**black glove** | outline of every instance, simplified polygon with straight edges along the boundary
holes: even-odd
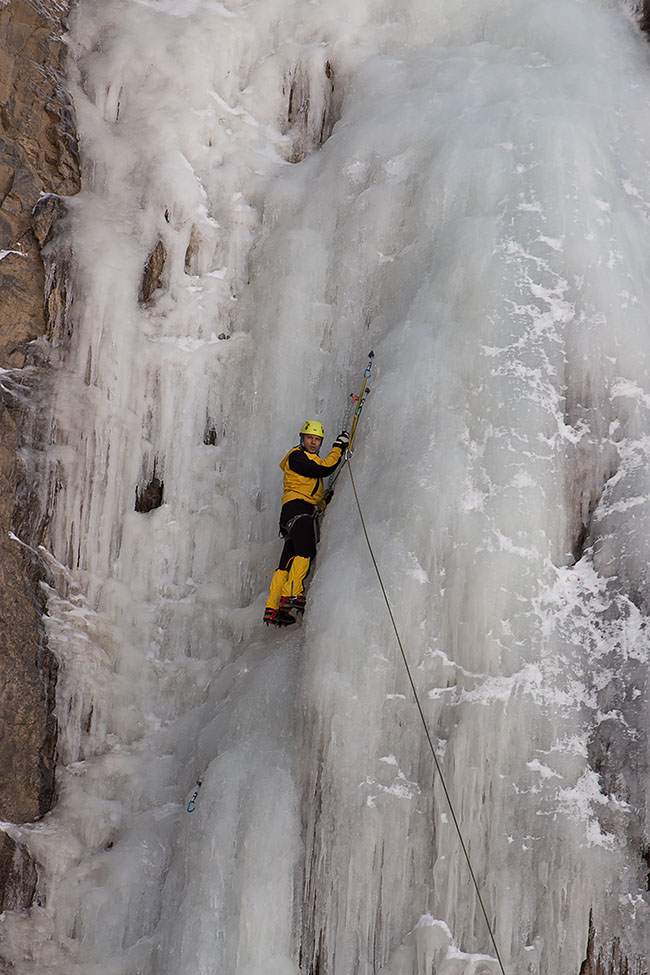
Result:
[[[332,447],[339,447],[341,451],[345,451],[349,444],[350,437],[348,431],[343,431],[337,438],[334,443]]]
[[[332,499],[334,492],[332,488],[329,488],[325,493],[321,501],[321,505],[323,509],[329,504]]]

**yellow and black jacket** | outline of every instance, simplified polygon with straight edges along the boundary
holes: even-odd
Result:
[[[317,454],[307,452],[302,446],[293,447],[283,459],[280,466],[284,473],[282,505],[293,500],[301,500],[313,505],[318,505],[323,499],[325,492],[322,479],[335,471],[341,459],[341,447],[333,446],[325,458],[321,459]]]

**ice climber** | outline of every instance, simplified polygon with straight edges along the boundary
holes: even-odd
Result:
[[[344,431],[338,436],[326,458],[320,459],[319,453],[324,437],[324,428],[319,421],[307,420],[300,429],[300,444],[289,451],[280,464],[284,473],[282,503],[280,518],[280,532],[285,541],[278,568],[272,577],[263,622],[284,626],[296,621],[290,610],[303,612],[305,604],[304,581],[316,552],[316,520],[331,498],[331,492],[326,492],[322,479],[335,471],[349,442],[349,434]]]

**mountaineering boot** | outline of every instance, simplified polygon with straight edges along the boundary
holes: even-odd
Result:
[[[291,614],[292,611],[304,612],[304,597],[292,597],[282,597],[280,604],[279,612],[287,613]],[[303,607],[300,609],[298,601],[302,599],[303,603]]]
[[[280,604],[283,609],[292,610],[302,613],[304,613],[306,600],[304,593],[296,596],[283,597]]]
[[[296,622],[294,617],[284,609],[274,609],[271,607],[266,607],[263,619],[263,622],[267,625],[272,624],[281,627],[290,625]]]
[[[293,597],[283,596],[280,601],[280,605],[279,612],[290,616],[295,622],[295,618],[290,611],[295,608],[293,604]]]
[[[276,624],[280,627],[288,626],[295,623],[296,621],[295,617],[285,610],[281,608],[278,612],[278,616]]]
[[[289,571],[285,570],[277,569],[274,573],[271,580],[270,589],[264,614],[263,621],[266,625],[272,624],[280,627],[284,626],[288,626],[296,622],[295,617],[282,606],[282,591],[284,587],[288,585],[289,575]]]

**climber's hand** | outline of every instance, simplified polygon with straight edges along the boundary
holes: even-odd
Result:
[[[339,434],[333,445],[335,447],[339,447],[342,452],[346,450],[349,444],[350,437],[348,431],[344,431]]]

